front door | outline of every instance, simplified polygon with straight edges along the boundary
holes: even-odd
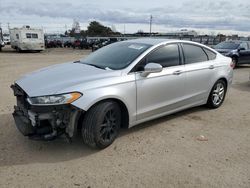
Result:
[[[140,72],[135,73],[136,75],[137,99],[137,121],[153,118],[151,117],[158,117],[167,113],[175,110],[184,105],[183,101],[185,93],[185,66],[181,64],[181,62],[178,44],[168,44],[168,45],[160,47],[149,54],[145,59],[145,64],[150,63],[157,63],[162,64],[163,68],[162,72],[158,73],[151,73],[146,77],[142,77]]]
[[[239,64],[244,63],[250,63],[250,49],[247,43],[245,42],[244,42],[240,44],[239,57]]]

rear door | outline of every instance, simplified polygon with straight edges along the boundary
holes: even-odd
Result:
[[[152,117],[160,116],[170,111],[172,111],[181,107],[184,105],[183,100],[185,93],[185,73],[184,66],[181,62],[179,44],[168,44],[168,45],[160,47],[152,52],[148,55],[140,62],[138,67],[144,67],[148,63],[155,63],[162,64],[163,68],[162,72],[149,74],[147,77],[142,77],[140,70],[135,73],[136,78],[137,94],[137,119],[138,121]]]
[[[215,53],[206,48],[201,47],[198,45],[187,43],[183,43],[182,46],[184,56],[186,75],[187,78],[186,83],[186,96],[188,100],[188,103],[195,105],[204,102],[207,98],[214,81],[216,70],[215,61],[216,57]]]

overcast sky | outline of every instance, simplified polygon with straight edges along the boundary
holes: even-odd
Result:
[[[7,23],[10,23],[10,27],[16,27],[26,24],[36,27],[43,27],[48,32],[59,32],[72,27],[73,18],[79,21],[82,29],[85,29],[90,21],[95,20],[99,21],[106,25],[111,26],[121,32],[131,33],[140,30],[147,32],[149,31],[149,18],[152,13],[153,17],[153,32],[166,32],[176,30],[183,28],[192,29],[210,34],[214,32],[216,35],[218,32],[225,33],[238,33],[246,35],[250,35],[250,0],[239,0],[235,1],[229,0],[144,0],[128,0],[124,1],[114,0],[62,0],[58,1],[50,0],[0,0],[0,22],[3,28],[7,30]]]

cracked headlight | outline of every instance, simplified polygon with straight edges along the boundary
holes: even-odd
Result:
[[[72,92],[74,93],[62,94],[57,95],[45,96],[33,97],[27,98],[27,101],[32,105],[57,105],[68,104],[73,102],[78,99],[82,96],[82,94],[77,92]]]

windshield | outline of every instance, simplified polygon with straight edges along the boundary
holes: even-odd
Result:
[[[152,45],[138,43],[130,42],[119,42],[112,44],[102,48],[91,54],[85,58],[80,60],[81,63],[87,64],[100,68],[106,69],[119,70],[124,68],[131,64],[136,58],[148,49]]]
[[[239,43],[229,42],[223,42],[221,43],[220,43],[213,48],[218,49],[237,49],[238,48],[240,44]]]

